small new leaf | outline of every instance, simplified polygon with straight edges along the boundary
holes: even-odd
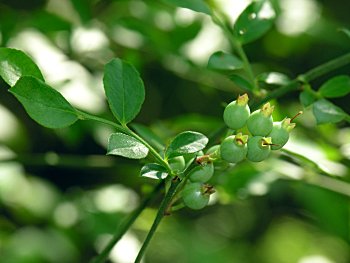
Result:
[[[251,42],[261,37],[272,27],[276,14],[271,4],[268,0],[259,0],[257,1],[253,1],[240,15],[235,23],[233,30],[236,38],[243,44]]]
[[[211,55],[208,62],[208,67],[209,69],[226,71],[237,70],[243,68],[243,62],[235,56],[231,54],[226,53],[222,51],[218,51]]]
[[[317,123],[317,124],[332,123],[336,123],[341,121],[346,117],[346,113],[340,108],[335,105],[329,101],[324,99],[323,99],[316,101],[313,105],[313,113],[316,119]]]
[[[26,55],[26,54],[19,50],[8,48],[0,48],[0,75],[4,80],[8,84],[12,87],[16,84],[17,80],[22,76],[32,76],[44,81],[44,79],[37,65],[33,62],[31,58]]]
[[[190,153],[194,153],[199,151],[205,148],[205,147],[208,142],[208,138],[202,134],[197,132],[190,131],[186,131],[177,135],[171,142],[165,153],[166,158],[169,158],[178,156]]]
[[[146,157],[148,153],[149,149],[143,144],[139,141],[133,137],[130,136],[122,133],[114,133],[109,137],[108,142],[107,155],[116,155],[121,156],[132,159],[141,159]]]
[[[332,78],[323,84],[318,91],[320,95],[326,98],[330,98],[341,97],[347,95],[350,91],[350,77],[346,75],[341,75]]]
[[[114,59],[106,64],[105,67],[103,82],[106,95],[110,108],[117,120],[122,124],[126,124],[133,120],[139,112],[144,101],[145,95],[144,85],[136,69],[130,64],[119,59]]]
[[[19,79],[13,87],[8,90],[21,102],[21,103],[30,117],[43,126],[50,128],[61,128],[69,126],[78,120],[78,115],[76,111],[60,93],[35,77],[25,76]]]
[[[154,179],[165,179],[168,175],[166,168],[158,164],[154,163],[150,163],[145,165],[141,168],[140,176],[146,177]]]

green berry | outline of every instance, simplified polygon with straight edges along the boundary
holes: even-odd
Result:
[[[270,146],[272,143],[272,141],[270,137],[269,137],[256,136],[249,138],[247,145],[248,150],[247,155],[247,159],[253,162],[260,162],[264,160],[269,156],[270,152],[271,151]]]
[[[214,157],[215,158],[214,163],[215,164],[214,167],[215,170],[222,170],[226,169],[229,165],[227,161],[226,161],[221,158],[220,149],[220,145],[215,145],[211,147],[206,151],[206,155],[207,154]]]
[[[287,118],[282,121],[273,123],[273,127],[271,133],[270,132],[269,137],[271,137],[272,141],[271,150],[276,150],[280,149],[286,144],[289,139],[289,134],[291,130],[295,127],[295,123],[291,123],[291,118]]]
[[[169,165],[174,173],[177,174],[182,172],[185,168],[185,160],[183,156],[179,156],[172,158],[168,160]]]
[[[184,204],[188,207],[192,209],[198,210],[203,208],[208,204],[210,197],[211,192],[212,194],[212,187],[208,187],[208,185],[196,182],[197,183],[188,183],[184,188],[182,192],[182,197]]]
[[[236,130],[241,128],[244,127],[248,119],[250,114],[250,110],[248,105],[247,104],[249,99],[247,94],[243,94],[245,95],[239,96],[236,100],[232,102],[227,105],[224,111],[223,117],[224,121],[229,128]]]
[[[190,181],[195,182],[202,182],[202,183],[206,182],[213,176],[214,172],[214,166],[212,162],[208,163],[205,163],[201,164],[190,171],[189,177]]]
[[[271,104],[267,103],[262,107],[262,109],[255,111],[252,113],[247,121],[247,126],[250,133],[254,136],[266,136],[271,132],[273,125],[272,113],[274,109],[274,106],[270,106],[270,105]]]
[[[247,154],[247,144],[248,136],[246,135],[242,135],[240,132],[239,134],[230,136],[224,139],[225,140],[221,143],[220,150],[221,158],[226,161],[232,163],[236,163],[241,161],[245,159]]]

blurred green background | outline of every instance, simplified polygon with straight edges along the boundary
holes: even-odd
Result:
[[[146,87],[146,99],[136,124],[147,126],[165,142],[182,130],[195,130],[210,136],[223,124],[222,113],[225,105],[243,91],[223,75],[205,68],[210,55],[219,50],[230,52],[230,46],[222,32],[207,15],[169,5],[166,0],[145,1],[89,0],[1,0],[0,5],[0,46],[20,49],[29,54],[41,69],[47,82],[58,90],[75,106],[89,112],[112,119],[103,93],[102,80],[104,64],[116,56],[132,63],[139,71]],[[305,114],[297,120],[298,124],[286,148],[312,160],[275,152],[267,161],[257,164],[244,162],[224,170],[218,170],[212,182],[217,190],[210,206],[200,211],[182,210],[165,219],[151,244],[144,262],[287,263],[350,263],[350,217],[350,128],[345,123],[317,126],[309,108],[305,110]],[[105,156],[108,135],[114,131],[105,125],[88,122],[78,122],[69,128],[54,130],[43,128],[30,119],[16,99],[8,93],[6,83],[0,80],[0,263],[87,262],[100,251],[128,213],[132,211],[157,182],[151,179],[138,177],[142,163],[121,158]],[[244,46],[256,74],[271,71],[281,72],[292,78],[318,65],[349,51],[350,39],[338,29],[350,26],[350,1],[273,0],[278,15],[275,25],[262,39]],[[128,263],[133,261],[156,213],[160,197],[141,216],[111,253],[110,262]],[[275,119],[282,119],[286,115],[292,116],[302,109],[297,91],[272,102],[276,106]],[[233,22],[250,1],[242,0],[215,0]],[[335,75],[350,73],[348,66],[315,80],[311,86],[316,90],[326,80]],[[332,101],[350,114],[349,95]]]

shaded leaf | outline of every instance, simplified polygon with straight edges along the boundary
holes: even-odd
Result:
[[[28,76],[24,76],[17,81],[16,85],[9,89],[9,90],[21,103],[31,118],[43,126],[50,128],[60,128],[68,126],[78,120],[78,115],[76,111],[60,93],[35,77]]]
[[[312,93],[307,90],[302,91],[299,95],[299,99],[301,103],[304,107],[307,107],[311,105],[316,99]]]
[[[346,28],[340,28],[339,31],[343,32],[346,36],[350,38],[350,30]]]
[[[241,76],[234,74],[229,76],[230,80],[232,81],[238,86],[244,90],[248,91],[252,91],[254,89],[251,83]]]
[[[235,70],[243,68],[243,62],[235,56],[231,54],[226,53],[222,51],[218,51],[211,55],[208,62],[208,68],[216,70]]]
[[[210,15],[211,15],[211,11],[209,7],[205,2],[204,0],[163,0],[163,2],[171,4],[179,7],[186,8],[190,9],[194,11],[204,13]]]
[[[186,131],[177,135],[172,141],[167,149],[165,154],[167,158],[172,157],[178,156],[189,153],[194,153],[199,151],[205,148],[206,144],[208,143],[208,138],[202,134],[197,132],[187,131]]]
[[[144,125],[140,124],[132,123],[131,126],[137,133],[151,145],[160,151],[162,150],[164,151],[165,146],[161,138],[156,135],[151,129]]]
[[[328,98],[332,98],[344,96],[350,93],[350,77],[346,75],[341,75],[333,78],[332,78],[323,84],[318,91],[321,96]]]
[[[119,59],[114,59],[105,65],[104,77],[103,79],[104,87],[107,99],[112,112],[117,119],[122,124],[126,124],[134,119],[139,112],[143,103],[145,96],[145,92],[143,83],[136,69],[130,64]]]
[[[139,141],[133,137],[130,136],[122,133],[112,133],[108,140],[107,155],[116,155],[125,157],[133,159],[141,159],[146,157],[149,151],[147,147]]]
[[[324,99],[323,99],[316,101],[313,105],[313,113],[316,119],[317,123],[317,124],[330,123],[336,123],[341,121],[346,117],[346,113],[340,108],[335,105],[329,101]]]
[[[272,27],[276,14],[270,2],[266,0],[260,0],[258,1],[254,1],[241,13],[236,22],[233,29],[235,37],[243,44],[251,42],[261,37]]]
[[[4,80],[8,84],[12,87],[16,84],[17,80],[22,76],[33,76],[43,81],[44,79],[40,70],[36,64],[34,63],[32,59],[23,52],[19,50],[8,48],[0,48],[0,75]]]
[[[140,176],[146,177],[154,179],[165,179],[168,175],[166,168],[158,164],[154,163],[150,163],[145,165],[141,168]]]

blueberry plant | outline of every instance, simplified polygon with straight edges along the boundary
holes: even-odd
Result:
[[[133,159],[142,159],[151,156],[152,161],[143,164],[139,175],[161,181],[148,198],[136,209],[103,250],[92,262],[104,262],[110,251],[134,222],[156,193],[164,189],[165,193],[152,226],[135,261],[140,262],[163,217],[171,214],[180,209],[187,208],[197,210],[205,208],[208,204],[216,186],[211,183],[216,175],[215,170],[222,170],[242,162],[269,162],[268,157],[276,151],[284,151],[283,146],[288,142],[290,133],[295,127],[294,118],[302,113],[300,108],[295,108],[295,116],[275,120],[273,116],[274,108],[272,101],[297,90],[300,94],[300,101],[303,108],[312,107],[313,114],[318,124],[329,123],[350,122],[350,116],[328,99],[344,96],[350,93],[350,77],[346,75],[338,75],[328,80],[316,91],[309,86],[311,81],[350,63],[350,53],[346,54],[318,66],[291,80],[272,83],[278,87],[274,89],[264,89],[264,85],[271,85],[267,80],[267,75],[255,75],[244,49],[245,45],[263,36],[273,25],[276,15],[272,4],[266,0],[258,0],[251,3],[240,15],[234,25],[230,24],[225,15],[217,10],[213,1],[166,1],[209,15],[215,24],[222,29],[231,45],[232,53],[216,52],[209,59],[207,67],[228,76],[230,80],[241,88],[240,96],[229,101],[223,112],[222,116],[225,127],[216,140],[196,131],[183,131],[170,140],[166,147],[160,149],[152,143],[152,138],[137,128],[133,129],[131,124],[140,111],[145,99],[144,83],[134,66],[119,58],[112,59],[104,68],[103,84],[105,93],[114,121],[90,114],[74,107],[57,91],[46,82],[38,66],[22,51],[10,48],[0,48],[0,76],[10,87],[9,92],[17,98],[31,118],[41,125],[53,129],[67,127],[78,121],[97,121],[113,127],[116,131],[109,136],[107,154]],[[297,158],[292,152],[283,152]]]

